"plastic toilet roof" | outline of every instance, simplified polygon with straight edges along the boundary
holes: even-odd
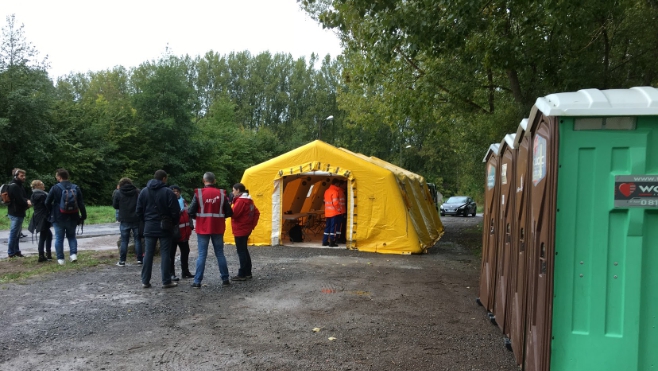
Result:
[[[483,157],[483,162],[487,162],[488,159],[491,153],[495,154],[496,156],[498,153],[498,152],[500,144],[498,143],[494,143],[492,144],[491,144],[485,155],[484,159]]]
[[[551,94],[537,99],[535,105],[544,115],[549,116],[635,116],[658,115],[658,89],[651,87],[635,87],[628,89],[612,89],[608,90],[586,89],[573,92]]]

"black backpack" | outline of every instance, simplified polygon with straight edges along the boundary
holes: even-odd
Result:
[[[302,226],[298,224],[297,224],[290,228],[290,229],[288,233],[290,238],[291,243],[292,242],[302,242],[304,241],[304,237],[303,233]]]

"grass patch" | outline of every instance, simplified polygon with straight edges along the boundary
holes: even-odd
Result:
[[[33,256],[22,258],[16,258],[0,260],[0,284],[16,282],[23,282],[31,278],[44,276],[60,272],[77,270],[104,265],[111,265],[115,263],[117,258],[117,254],[106,251],[80,251],[77,255],[78,259],[77,263],[71,263],[66,258],[66,264],[60,267],[55,258],[53,261],[38,263],[38,256]]]
[[[86,225],[95,224],[111,223],[115,222],[115,209],[111,206],[86,206],[87,216],[85,223]],[[0,230],[9,230],[10,226],[10,221],[7,215],[7,205],[0,205]],[[33,214],[33,209],[28,209],[23,224],[23,229],[26,231],[29,225],[29,222]]]

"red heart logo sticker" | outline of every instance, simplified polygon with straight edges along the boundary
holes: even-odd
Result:
[[[635,191],[636,187],[634,183],[622,183],[619,187],[619,191],[626,197],[628,197]]]

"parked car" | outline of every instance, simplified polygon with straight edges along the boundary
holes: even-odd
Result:
[[[469,214],[476,217],[477,207],[476,202],[470,197],[466,196],[451,196],[446,202],[441,205],[440,210],[440,216],[451,215],[459,215],[468,216]]]

